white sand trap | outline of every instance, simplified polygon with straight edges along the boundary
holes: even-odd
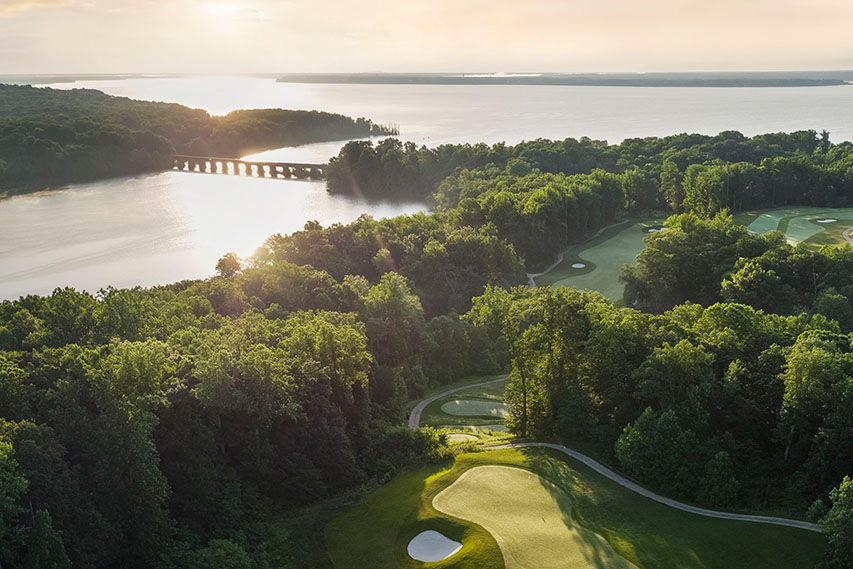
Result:
[[[433,562],[445,559],[455,554],[462,548],[462,544],[450,539],[438,532],[431,530],[427,530],[414,537],[409,543],[407,549],[409,556],[416,560],[423,562]]]
[[[453,443],[475,441],[479,438],[470,434],[452,433],[447,435],[447,440]]]
[[[650,228],[646,231],[649,233],[653,233],[662,232],[668,231],[666,227],[662,227],[660,228]]]
[[[818,223],[832,223],[838,221],[835,219],[828,218],[826,219],[819,219],[815,221]]]
[[[447,414],[457,416],[480,416],[505,418],[508,414],[509,406],[505,403],[493,401],[473,400],[468,400],[463,399],[448,401],[441,406],[441,411]]]
[[[586,267],[586,265],[582,263],[574,263],[573,265],[572,263],[572,268],[577,269],[581,269]]]

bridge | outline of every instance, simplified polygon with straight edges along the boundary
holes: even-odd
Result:
[[[220,158],[177,155],[174,157],[173,170],[188,172],[227,175],[238,175],[256,177],[267,177],[277,179],[325,179],[326,164],[254,161],[249,161],[230,158]]]

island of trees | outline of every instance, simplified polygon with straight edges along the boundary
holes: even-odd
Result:
[[[853,189],[853,146],[807,131],[747,138],[735,132],[628,140],[617,146],[589,140],[534,141],[514,146],[457,145],[428,149],[395,141],[348,144],[330,166],[329,190],[386,196],[415,195],[431,199],[436,212],[323,227],[313,221],[291,235],[273,235],[252,259],[222,258],[214,278],[146,289],[104,290],[94,295],[65,289],[0,305],[0,561],[14,567],[240,568],[326,567],[322,527],[335,511],[413,463],[450,460],[454,451],[438,431],[403,427],[408,404],[433,388],[466,376],[509,371],[510,428],[519,436],[579,447],[653,489],[694,503],[733,510],[783,513],[821,521],[827,532],[826,569],[848,568],[853,557],[853,284],[853,249],[791,247],[777,234],[756,237],[737,224],[725,210],[786,204],[845,205]],[[650,235],[635,265],[623,271],[628,308],[620,308],[596,293],[526,286],[525,269],[548,264],[556,252],[615,220],[651,211],[668,211],[667,231]]]
[[[205,111],[174,104],[140,101],[107,95],[95,90],[60,90],[0,84],[0,193],[11,194],[112,177],[159,171],[171,168],[175,154],[236,158],[253,152],[320,141],[341,140],[392,133],[364,118],[355,119],[331,113],[274,109],[238,110],[223,116],[211,116]]]

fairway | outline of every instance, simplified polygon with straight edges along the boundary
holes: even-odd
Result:
[[[853,227],[853,208],[828,208],[799,207],[795,208],[781,208],[760,213],[746,228],[752,233],[763,234],[777,230],[785,234],[788,242],[793,245],[802,243],[815,248],[825,245],[839,246],[848,243],[842,236],[844,230]],[[832,220],[827,223],[821,223],[817,220]]]
[[[660,226],[660,221],[651,220],[637,223],[627,222],[607,229],[600,235],[566,251],[562,262],[550,272],[534,279],[537,286],[569,287],[579,289],[598,291],[610,300],[619,301],[623,298],[624,288],[619,279],[623,266],[633,264],[644,247],[644,237],[649,234],[649,230]],[[583,268],[572,268],[576,264],[584,264]]]
[[[434,498],[433,504],[436,509],[446,514],[477,523],[491,533],[499,545],[504,558],[506,569],[581,569],[605,567],[615,569],[636,568],[616,553],[607,541],[597,534],[579,526],[572,519],[572,503],[567,494],[550,482],[527,470],[503,466],[481,466],[470,469]]]
[[[795,528],[706,517],[679,510],[643,497],[597,473],[580,462],[547,448],[493,450],[459,455],[451,464],[426,466],[403,473],[355,507],[341,513],[328,524],[325,531],[329,556],[337,569],[412,569],[424,566],[407,555],[409,541],[425,530],[434,530],[462,544],[462,549],[452,557],[429,566],[459,569],[499,569],[536,559],[530,567],[552,567],[539,542],[527,552],[523,542],[534,537],[518,538],[516,531],[531,532],[536,524],[536,513],[550,526],[543,539],[554,539],[554,531],[573,535],[572,551],[560,553],[578,561],[578,552],[600,552],[600,557],[590,557],[590,567],[601,569],[636,567],[643,569],[801,569],[814,567],[822,556],[824,535]],[[523,473],[489,474],[494,465]],[[503,549],[511,542],[512,560],[504,561]],[[520,528],[513,527],[515,515],[522,515]]]

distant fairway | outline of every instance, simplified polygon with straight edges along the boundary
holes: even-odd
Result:
[[[808,246],[815,248],[825,245],[839,246],[848,243],[842,236],[844,230],[853,227],[853,208],[829,208],[797,207],[795,208],[782,208],[759,213],[747,227],[751,233],[762,234],[777,230],[785,234],[788,242],[793,245],[804,243]],[[835,221],[828,223],[818,223],[818,220],[830,219]],[[756,214],[744,214],[741,219],[748,219],[748,215]]]
[[[613,301],[619,301],[623,298],[624,288],[619,279],[623,266],[634,264],[637,256],[644,247],[643,239],[649,233],[649,229],[659,227],[661,221],[648,221],[639,223],[627,222],[609,228],[596,237],[571,248],[564,253],[563,261],[550,272],[534,279],[537,286],[567,287],[597,291]],[[573,268],[572,264],[585,264],[584,268]]]
[[[424,426],[475,431],[482,430],[506,431],[503,421],[508,412],[508,407],[503,401],[503,394],[506,387],[506,381],[502,381],[485,385],[462,390],[432,402],[424,408],[419,424]]]
[[[428,566],[433,568],[484,569],[558,567],[608,569],[632,567],[643,569],[811,569],[821,558],[825,538],[822,534],[794,528],[698,516],[651,500],[613,482],[579,462],[549,449],[528,448],[496,450],[460,455],[450,464],[426,466],[402,473],[359,505],[342,512],[327,525],[325,532],[329,556],[337,569],[412,569],[424,566],[408,557],[406,547],[412,538],[430,528],[464,545],[452,558]],[[554,565],[557,556],[566,560],[566,565]],[[571,541],[558,544],[561,535]],[[506,551],[512,556],[504,561]]]
[[[637,568],[617,554],[606,540],[594,532],[579,526],[572,519],[572,503],[568,495],[550,482],[527,470],[502,466],[481,466],[470,469],[434,498],[433,504],[436,509],[446,514],[477,523],[490,532],[499,544],[507,569],[583,569],[595,567],[606,567],[616,569]]]

